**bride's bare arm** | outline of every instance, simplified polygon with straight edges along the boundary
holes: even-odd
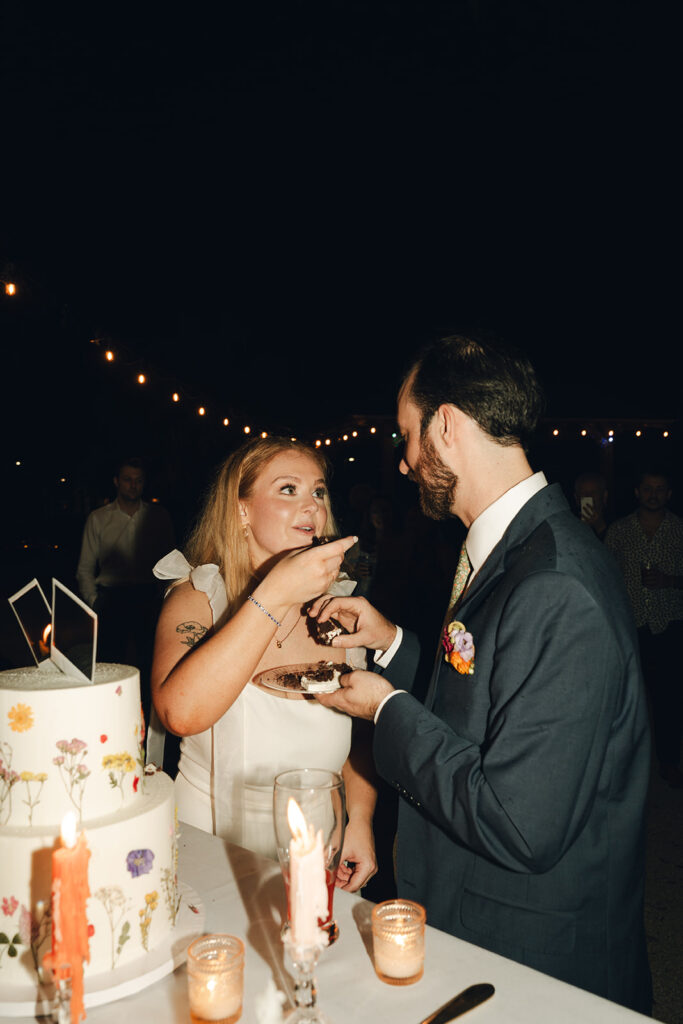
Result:
[[[309,547],[290,552],[280,559],[252,593],[258,605],[248,599],[218,631],[212,633],[212,615],[207,597],[187,582],[176,587],[165,600],[157,627],[151,682],[153,700],[162,725],[177,735],[193,735],[212,726],[232,704],[252,676],[277,628],[293,604],[299,606],[325,592],[337,574],[344,552],[353,542],[353,538],[345,538],[320,547]]]
[[[209,728],[226,712],[250,678],[278,626],[255,606],[241,608],[217,633],[212,633],[212,616],[208,598],[187,582],[174,589],[165,600],[157,627],[151,678],[152,697],[163,726],[180,736],[195,734]]]
[[[375,770],[371,752],[372,730],[367,722],[354,719],[351,752],[342,770],[346,790],[348,818],[340,866],[338,870],[336,884],[347,891],[356,892],[376,873],[377,867],[372,824],[377,795]]]

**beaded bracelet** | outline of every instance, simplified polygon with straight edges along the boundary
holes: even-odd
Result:
[[[282,624],[261,604],[251,595],[248,595],[248,599],[262,611],[266,615],[280,628]]]

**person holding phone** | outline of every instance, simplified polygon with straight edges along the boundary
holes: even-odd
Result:
[[[608,527],[606,516],[608,493],[605,478],[599,473],[595,471],[588,471],[581,474],[576,478],[574,486],[574,495],[580,518],[592,529],[599,540],[604,540]]]

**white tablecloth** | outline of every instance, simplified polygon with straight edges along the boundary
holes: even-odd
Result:
[[[394,987],[380,982],[374,971],[371,956],[370,914],[373,904],[337,889],[333,908],[341,932],[337,943],[323,952],[317,971],[319,1005],[334,1024],[416,1024],[459,991],[478,982],[492,982],[496,995],[464,1017],[468,1024],[630,1024],[652,1020],[427,926],[424,978],[412,986]],[[291,979],[284,964],[280,930],[286,905],[279,865],[183,824],[179,846],[179,876],[200,895],[206,910],[206,932],[226,932],[241,937],[247,946],[243,1024],[257,1024],[255,1001],[272,977],[280,989],[291,996]],[[190,1024],[185,966],[136,994],[87,1011],[88,1024]],[[0,1018],[0,1024],[9,1024],[9,1018]]]

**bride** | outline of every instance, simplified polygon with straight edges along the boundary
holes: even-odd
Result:
[[[341,772],[345,782],[348,818],[337,885],[356,892],[376,871],[372,824],[375,796],[368,728],[302,694],[265,689],[253,680],[263,671],[283,665],[349,659],[354,668],[365,664],[365,652],[323,647],[315,641],[305,607],[322,593],[349,594],[355,585],[339,570],[346,550],[355,542],[353,536],[313,546],[313,539],[335,536],[323,458],[304,444],[281,438],[268,438],[246,443],[220,466],[184,555],[174,550],[155,566],[156,576],[171,581],[157,626],[151,682],[154,705],[164,727],[182,738],[176,785],[179,819],[265,855],[276,857],[272,812],[272,791],[274,775],[291,768],[325,768]]]

